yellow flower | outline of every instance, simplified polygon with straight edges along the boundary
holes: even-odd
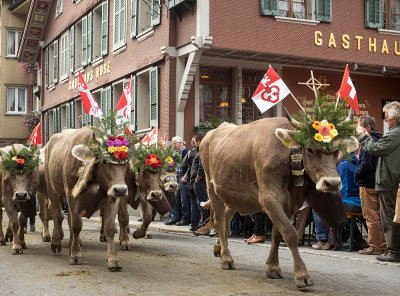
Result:
[[[323,138],[323,142],[326,143],[332,142],[330,141],[332,140],[330,136],[324,136]]]
[[[320,128],[321,124],[319,121],[315,121],[312,125],[312,127],[316,130],[318,130]]]
[[[17,159],[17,157],[15,156],[11,159],[14,161],[18,160]]]
[[[321,125],[325,126],[329,126],[327,125],[329,124],[327,120],[322,120],[321,123]]]
[[[114,153],[116,151],[116,147],[115,146],[112,146],[108,147],[108,152],[110,153]]]
[[[168,156],[166,160],[167,160],[168,164],[171,164],[175,161],[171,158],[173,157]]]
[[[332,140],[335,136],[333,134],[330,134],[329,136]]]
[[[334,130],[335,129],[335,125],[330,123],[329,125],[328,123],[328,126],[330,130]]]
[[[321,142],[323,140],[323,136],[319,133],[317,133],[314,135],[314,139],[319,142]]]
[[[128,152],[128,147],[124,145],[120,147],[121,149],[121,151],[126,152]]]
[[[338,133],[336,129],[332,129],[334,130],[331,130],[331,134],[335,137],[339,134]]]

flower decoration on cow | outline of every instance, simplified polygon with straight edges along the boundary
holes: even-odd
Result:
[[[17,152],[13,144],[12,148],[6,153],[2,155],[2,159],[0,168],[0,172],[8,172],[11,174],[31,174],[38,165],[39,167],[40,161],[37,148],[33,146],[29,148],[24,148]]]
[[[177,166],[181,161],[180,154],[173,150],[172,146],[168,147],[163,147],[162,145],[152,146],[148,146],[141,143],[136,150],[136,159],[133,166],[135,173],[142,170],[159,171],[175,171]]]
[[[313,144],[316,149],[329,152],[339,150],[348,155],[348,152],[346,146],[341,144],[340,140],[351,139],[355,134],[355,128],[354,123],[351,119],[353,114],[352,108],[349,115],[346,119],[346,117],[349,111],[345,104],[348,104],[344,101],[336,107],[334,101],[328,103],[329,95],[321,97],[317,91],[315,106],[314,104],[312,118],[305,112],[303,110],[298,117],[301,122],[298,122],[299,128],[295,136],[296,141],[307,147]]]

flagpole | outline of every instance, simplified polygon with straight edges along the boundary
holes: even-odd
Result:
[[[311,119],[307,113],[306,112],[305,110],[301,105],[297,99],[292,93],[291,91],[290,93],[292,97],[293,97],[296,102],[300,107],[305,114],[307,114],[308,118],[311,120]]]
[[[338,105],[340,94],[340,92],[337,97],[336,103],[335,106],[335,110],[336,110]]]

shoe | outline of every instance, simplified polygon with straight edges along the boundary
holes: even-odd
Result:
[[[265,241],[265,236],[260,236],[254,235],[254,236],[250,241],[250,238],[247,242],[248,244],[257,243],[264,243]]]
[[[244,242],[248,242],[248,240],[252,240],[255,236],[255,234],[253,234],[250,238],[244,239]]]
[[[186,226],[191,224],[189,222],[179,221],[181,222],[177,222],[176,225],[179,226]]]
[[[393,253],[389,252],[386,254],[382,254],[376,257],[377,260],[387,262],[400,262],[400,256],[394,256]]]
[[[203,231],[195,231],[194,232],[193,231],[194,235],[199,236],[208,236],[210,232],[211,231],[205,230]]]
[[[368,247],[368,244],[364,238],[362,241],[355,241],[354,244],[354,250],[358,251],[361,250],[362,250]]]
[[[137,220],[138,222],[142,222],[144,220],[142,218],[138,218]]]
[[[175,221],[169,220],[164,223],[166,225],[174,225],[178,223]]]
[[[197,230],[199,228],[195,228],[191,227],[188,229],[193,232]]]
[[[358,252],[359,254],[368,255],[379,255],[383,253],[384,252],[382,252],[371,247],[369,247],[362,250],[359,250]]]
[[[212,237],[216,235],[217,233],[215,229],[213,228],[212,228],[209,233],[209,236]]]
[[[35,231],[35,225],[30,225],[30,231],[33,232]]]
[[[312,245],[313,250],[314,249],[321,250],[330,250],[330,243],[328,241],[324,243],[325,242],[319,241],[317,243]]]

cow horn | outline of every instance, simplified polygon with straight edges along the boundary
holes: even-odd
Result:
[[[301,125],[302,126],[300,122],[299,122],[294,119],[293,118],[290,114],[286,108],[285,106],[284,109],[284,110],[288,119],[290,124],[295,128],[297,129],[301,129]]]
[[[346,118],[344,122],[351,121],[352,121],[354,113],[354,112],[353,108],[350,108],[349,114],[347,118]]]

